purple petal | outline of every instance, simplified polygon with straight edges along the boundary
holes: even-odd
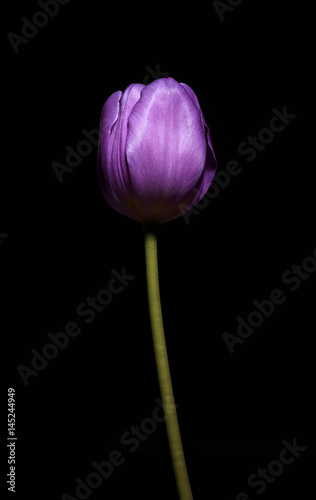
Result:
[[[215,155],[211,139],[210,131],[208,126],[206,122],[197,97],[193,90],[188,85],[184,83],[180,83],[185,89],[188,93],[193,101],[200,110],[201,114],[202,123],[206,128],[206,135],[208,143],[209,146],[212,151],[212,152],[215,159]]]
[[[205,133],[201,118],[201,112],[187,92],[180,84],[171,78],[163,78],[153,82],[143,89],[140,98],[133,108],[129,120],[129,125],[126,146],[126,156],[134,189],[150,217],[150,208],[159,205],[160,211],[164,206],[168,213],[171,208],[177,205],[190,190],[198,183],[204,168],[206,156],[206,146]]]
[[[145,85],[133,84],[126,88],[123,93],[119,91],[111,95],[104,105],[101,118],[99,147],[98,156],[98,170],[99,180],[103,194],[106,200],[114,209],[123,214],[132,217],[125,205],[125,197],[130,194],[132,188],[125,157],[125,151],[127,131],[127,124],[128,118],[133,107],[140,97],[141,90]]]
[[[216,172],[217,164],[216,159],[211,148],[207,147],[207,155],[205,165],[203,172],[198,182],[194,187],[180,203],[177,208],[173,213],[168,220],[172,220],[186,213],[192,209],[203,197],[208,190],[214,178]]]
[[[217,163],[211,139],[210,131],[205,119],[198,100],[193,90],[185,83],[181,83],[190,96],[193,101],[200,110],[202,123],[205,128],[207,141],[208,145],[205,164],[203,172],[198,182],[191,192],[184,198],[182,203],[188,207],[185,211],[182,207],[182,214],[188,211],[201,200],[209,188],[212,182],[216,172]]]

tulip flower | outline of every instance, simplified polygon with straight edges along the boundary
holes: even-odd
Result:
[[[100,126],[100,136],[98,152],[98,177],[102,193],[110,206],[120,213],[142,223],[144,228],[146,270],[149,310],[159,385],[166,419],[166,426],[172,462],[180,500],[193,500],[176,410],[165,339],[159,287],[157,247],[157,228],[162,224],[177,218],[191,209],[204,195],[210,186],[216,172],[216,161],[209,130],[195,93],[189,86],[168,77],[156,80],[146,86],[139,84],[131,84],[123,92],[117,91],[108,98],[103,107]]]
[[[139,84],[130,84],[123,93],[118,90],[108,98],[104,105],[101,118],[98,157],[98,176],[102,192],[109,205],[120,213],[143,223],[161,224],[174,219],[190,210],[204,195],[210,186],[216,171],[216,161],[209,130],[199,104],[197,97],[189,86],[168,77],[156,80],[146,86]],[[185,210],[179,211],[179,204],[185,206]]]

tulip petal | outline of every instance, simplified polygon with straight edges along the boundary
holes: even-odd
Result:
[[[211,138],[209,127],[208,127],[202,111],[198,100],[196,95],[194,92],[191,87],[184,83],[180,83],[180,84],[188,93],[193,101],[200,110],[201,114],[202,124],[206,127],[207,131],[207,138],[208,144],[212,152],[215,159],[215,155],[212,143]]]
[[[120,100],[122,93],[121,91],[117,91],[110,96],[105,103],[102,110],[100,122],[100,132],[98,150],[98,160],[97,158],[98,174],[99,180],[101,184],[102,192],[106,191],[107,186],[105,183],[104,175],[106,172],[106,168],[109,164],[110,166],[112,146],[114,134],[111,133],[116,124],[119,112]]]
[[[115,135],[113,143],[112,158],[111,167],[112,165],[112,175],[111,180],[113,184],[113,187],[117,187],[121,193],[125,191],[130,192],[131,188],[129,173],[127,166],[125,153],[127,130],[127,121],[134,106],[140,98],[141,91],[144,87],[144,85],[138,84],[131,84],[126,88],[121,97],[120,102],[120,110],[119,115],[114,133]]]
[[[99,180],[103,194],[107,202],[117,211],[127,216],[131,217],[125,203],[125,196],[130,192],[132,188],[125,158],[125,150],[127,130],[127,123],[129,115],[133,107],[138,100],[142,89],[145,85],[137,84],[133,84],[126,88],[123,93],[119,91],[111,95],[104,105],[101,118],[99,147],[98,156],[98,172]]]
[[[172,213],[168,219],[169,221],[177,218],[181,215],[183,215],[191,210],[204,196],[208,190],[214,178],[216,172],[217,162],[212,150],[208,147],[206,160],[205,167],[201,176],[198,182],[190,192],[181,201],[176,210]]]
[[[100,133],[98,149],[97,167],[97,171],[99,183],[102,193],[108,204],[114,209],[122,213],[126,214],[118,199],[113,195],[108,177],[108,169],[110,168],[113,145],[113,140],[115,136],[113,132],[117,124],[117,120],[119,115],[121,91],[117,91],[110,96],[105,103],[102,110],[100,124]]]
[[[126,145],[126,157],[134,189],[138,198],[146,208],[150,218],[150,206],[165,206],[167,212],[174,208],[189,191],[196,185],[202,174],[206,158],[206,144],[204,128],[202,124],[200,111],[186,90],[177,82],[171,78],[164,78],[154,81],[143,89],[140,98],[133,108],[128,121],[128,131]]]
[[[184,210],[182,209],[182,214],[187,212],[202,199],[205,194],[209,188],[214,178],[216,171],[217,167],[217,163],[211,139],[210,131],[205,119],[198,100],[194,92],[188,85],[184,83],[180,83],[185,89],[188,93],[196,105],[200,109],[201,115],[201,119],[206,132],[206,137],[208,145],[207,150],[206,159],[203,172],[198,182],[191,192],[183,199],[182,206],[186,205],[188,209]]]

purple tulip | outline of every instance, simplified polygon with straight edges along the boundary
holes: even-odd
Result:
[[[107,99],[102,110],[98,154],[98,177],[102,192],[109,205],[120,213],[140,222],[161,224],[176,218],[188,211],[202,198],[210,186],[216,172],[216,160],[208,127],[195,94],[189,86],[169,77],[156,80],[146,86],[139,84],[130,84],[124,92],[116,91]],[[180,205],[186,209],[180,210]]]

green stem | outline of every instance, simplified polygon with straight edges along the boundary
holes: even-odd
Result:
[[[155,228],[144,226],[146,268],[148,297],[150,317],[154,349],[161,395],[165,415],[167,432],[172,463],[180,500],[193,500],[182,444],[174,397],[170,372],[164,332],[160,299],[159,284],[157,249],[157,234]]]

